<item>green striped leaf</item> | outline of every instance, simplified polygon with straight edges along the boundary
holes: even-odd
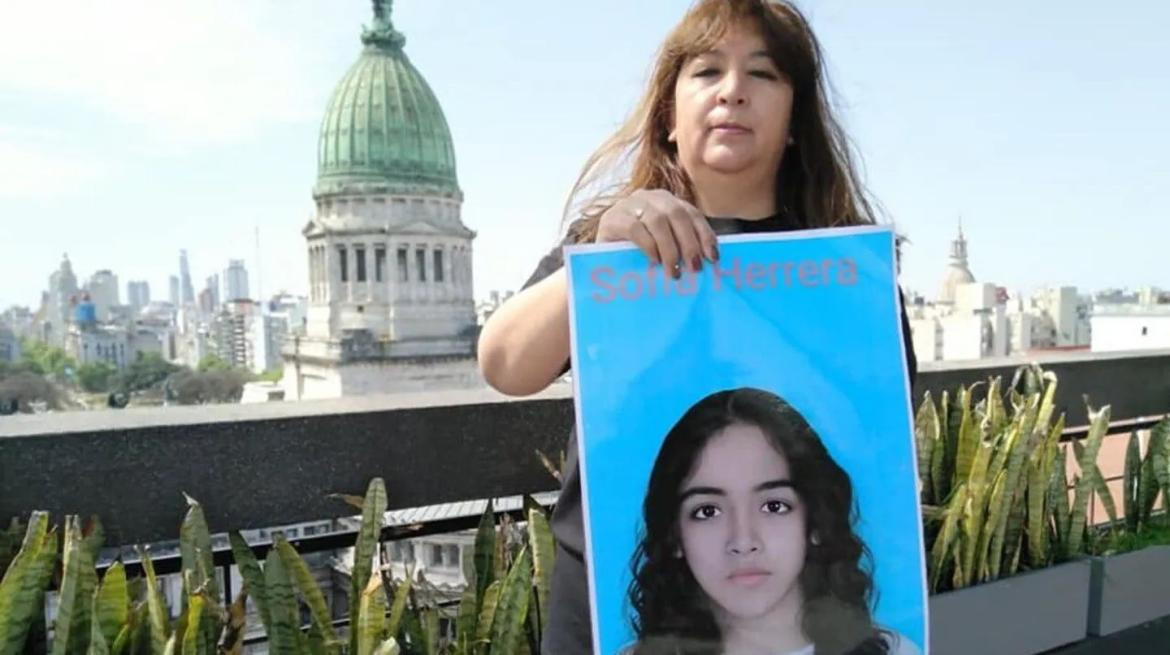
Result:
[[[90,624],[94,590],[97,584],[93,561],[89,549],[84,545],[78,516],[66,516],[63,575],[58,595],[58,609],[54,624],[52,655],[65,655],[69,653],[83,653],[87,651],[91,628]]]
[[[91,616],[96,618],[90,622],[90,634],[86,655],[110,655],[109,643],[103,633],[101,623],[97,618],[100,613],[101,597],[98,589],[95,589],[90,601],[91,605]]]
[[[244,588],[252,599],[258,615],[267,632],[271,632],[271,624],[267,607],[268,596],[265,586],[265,576],[257,559],[251,548],[239,532],[235,531],[228,534],[235,563],[244,581]]]
[[[334,645],[338,642],[332,626],[332,618],[321,591],[312,573],[296,551],[282,535],[277,535],[274,546],[281,558],[285,569],[290,572],[295,583],[310,610],[314,623],[327,645]]]
[[[43,596],[48,577],[56,557],[56,531],[48,531],[48,514],[44,512],[32,512],[21,547],[13,559],[0,582],[0,655],[21,655],[36,614],[43,615]],[[47,555],[52,551],[52,559]]]
[[[386,625],[387,634],[393,637],[399,633],[403,615],[405,611],[407,602],[413,585],[412,572],[408,570],[405,579],[396,587],[389,615]]]
[[[298,610],[291,581],[280,556],[275,549],[269,551],[264,566],[265,588],[268,598],[268,608],[270,624],[269,637],[269,648],[272,655],[296,655],[298,648],[298,637],[300,630]]]
[[[98,592],[94,615],[107,644],[113,644],[124,627],[130,620],[130,607],[125,569],[121,562],[115,562],[106,572]]]
[[[480,521],[477,531],[474,548],[474,557],[476,577],[477,600],[481,603],[487,588],[495,579],[496,559],[496,535],[493,504],[490,499]]]
[[[533,554],[533,573],[535,580],[535,589],[537,597],[536,609],[539,617],[539,627],[542,634],[547,623],[548,609],[548,599],[550,591],[552,571],[555,555],[555,544],[549,523],[542,509],[530,509],[528,513],[528,524],[529,540]]]
[[[509,572],[501,589],[498,604],[493,621],[491,651],[491,655],[513,655],[519,651],[521,642],[525,639],[524,628],[532,583],[532,560],[531,551],[525,546],[515,561]]]
[[[378,542],[380,537],[387,505],[387,499],[384,481],[380,478],[373,478],[368,486],[363,506],[362,520],[354,550],[354,557],[349,595],[350,607],[357,607],[360,602],[360,596],[369,581]],[[357,631],[350,631],[350,639],[349,648],[352,653],[357,651]]]
[[[193,587],[184,591],[190,595],[205,589],[211,598],[220,598],[221,596],[214,573],[215,569],[210,535],[202,507],[198,502],[184,493],[184,497],[188,504],[188,509],[180,528],[180,549],[182,561],[182,570],[190,573],[190,583]]]
[[[390,637],[381,643],[374,652],[374,655],[399,655],[400,651],[400,648],[397,641],[394,637]]]
[[[380,577],[371,577],[361,597],[356,626],[358,637],[358,644],[357,655],[371,655],[383,641],[385,624],[386,602],[385,592],[381,583]]]
[[[927,391],[923,402],[920,406],[915,418],[915,437],[917,449],[918,465],[918,472],[921,484],[922,504],[933,504],[939,500],[933,496],[932,466],[935,449],[938,443],[940,430],[938,414],[929,391]]]
[[[476,643],[485,643],[490,640],[500,591],[503,584],[502,580],[494,580],[485,591],[480,607],[480,614],[477,622]]]
[[[1071,509],[1069,532],[1067,538],[1069,556],[1081,555],[1085,532],[1087,508],[1090,492],[1093,488],[1093,473],[1100,447],[1108,427],[1111,410],[1109,406],[1104,406],[1098,412],[1089,408],[1090,425],[1089,434],[1085,439],[1083,456],[1077,460],[1081,473],[1075,489],[1074,502]]]
[[[1139,482],[1142,463],[1140,453],[1139,435],[1137,431],[1132,431],[1128,441],[1126,451],[1123,476],[1123,508],[1127,530],[1133,532],[1137,530],[1139,521],[1138,507],[1139,489]]]
[[[196,594],[188,598],[187,615],[187,622],[182,639],[181,655],[203,655],[206,651],[206,645],[201,627],[203,619],[205,601],[203,594]]]
[[[159,590],[157,580],[148,550],[140,548],[139,551],[143,567],[147,576],[147,603],[150,633],[151,652],[157,655],[167,650],[169,631],[169,612],[165,600]],[[174,640],[169,642],[173,651],[174,645]]]
[[[219,641],[222,655],[242,655],[247,626],[246,618],[247,614],[247,609],[246,601],[248,597],[246,584],[244,585],[229,608],[226,622],[222,636]]]
[[[475,638],[476,624],[478,617],[478,609],[476,605],[476,591],[474,585],[467,584],[461,598],[457,614],[456,631],[456,654],[461,655],[470,655]]]

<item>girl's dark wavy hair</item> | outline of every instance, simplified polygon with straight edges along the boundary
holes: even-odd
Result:
[[[805,598],[801,621],[804,633],[815,645],[816,655],[864,655],[888,653],[884,632],[875,626],[870,609],[874,594],[867,547],[852,529],[856,514],[849,475],[832,459],[816,432],[797,410],[774,394],[756,388],[740,388],[713,393],[692,406],[669,431],[653,467],[643,507],[644,530],[631,562],[633,577],[628,592],[638,644],[630,651],[638,655],[663,653],[692,655],[722,653],[722,636],[708,600],[683,558],[675,557],[681,545],[678,524],[681,485],[691,473],[701,451],[712,436],[734,423],[758,426],[788,462],[794,489],[806,509],[808,534],[817,533],[820,545],[808,544],[805,564],[798,581]]]

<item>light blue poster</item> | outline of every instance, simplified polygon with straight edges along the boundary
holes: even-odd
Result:
[[[674,280],[629,243],[566,247],[570,294],[573,370],[595,653],[716,652],[766,644],[776,655],[824,653],[920,653],[926,651],[926,588],[908,378],[895,269],[894,233],[880,226],[722,237],[719,261]]]

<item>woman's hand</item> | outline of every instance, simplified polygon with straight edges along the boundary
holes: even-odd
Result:
[[[655,263],[661,263],[673,277],[678,278],[684,265],[694,272],[700,271],[703,257],[712,262],[718,261],[718,254],[716,237],[708,222],[698,209],[665,190],[637,190],[613,205],[600,217],[596,242],[632,241]]]

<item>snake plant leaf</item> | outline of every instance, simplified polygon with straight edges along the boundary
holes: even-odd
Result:
[[[362,518],[358,536],[354,549],[354,556],[349,594],[349,607],[359,607],[360,597],[370,578],[377,547],[380,538],[387,506],[386,488],[382,478],[373,478],[368,485],[363,504]],[[357,631],[350,630],[349,652],[357,652]]]
[[[552,570],[555,556],[555,549],[554,540],[549,523],[542,509],[530,509],[528,513],[528,521],[527,525],[533,557],[533,573],[537,598],[536,608],[538,612],[541,633],[547,624],[548,609],[548,599],[550,591]]]
[[[1138,529],[1140,530],[1149,524],[1152,513],[1159,491],[1153,464],[1152,452],[1147,451],[1147,455],[1143,457],[1138,487]]]
[[[100,621],[97,620],[100,610],[100,590],[95,588],[90,600],[91,606],[91,615],[93,618],[90,623],[90,632],[86,655],[110,655],[109,643],[104,636]]]
[[[532,560],[531,551],[525,546],[514,562],[505,580],[500,592],[498,604],[493,622],[491,649],[492,655],[510,655],[519,651],[521,642],[525,638],[524,629],[532,583]]]
[[[357,655],[371,655],[384,639],[384,632],[386,615],[386,595],[379,575],[370,579],[361,597],[358,621],[355,627],[358,633],[358,646]]]
[[[500,591],[503,584],[503,580],[494,580],[484,594],[483,600],[480,604],[480,614],[477,622],[476,643],[487,643],[491,639],[493,623],[495,619]]]
[[[1090,426],[1089,433],[1084,442],[1084,454],[1078,461],[1081,474],[1076,486],[1074,500],[1071,510],[1069,532],[1067,538],[1069,556],[1081,555],[1086,524],[1086,513],[1090,492],[1093,487],[1093,471],[1102,442],[1108,427],[1111,410],[1110,406],[1106,405],[1096,412],[1089,408]]]
[[[961,586],[966,587],[973,583],[978,566],[976,553],[980,540],[980,535],[986,523],[987,496],[989,492],[986,476],[992,450],[990,443],[982,442],[978,437],[978,430],[965,419],[964,429],[971,433],[965,437],[976,443],[971,462],[966,465],[968,472],[967,486],[968,502],[964,505],[963,534],[963,550]]]
[[[274,655],[296,655],[298,650],[298,637],[300,630],[298,611],[291,581],[278,552],[274,549],[269,551],[264,564],[265,590],[267,595],[269,619],[271,624],[268,634],[270,652]]]
[[[477,600],[482,608],[484,595],[489,585],[495,580],[496,535],[493,502],[489,499],[477,529],[474,547],[474,557],[476,577]]]
[[[423,637],[423,647],[424,655],[438,655],[440,646],[439,623],[439,619],[437,611],[434,607],[428,607],[423,609],[420,615],[421,632]]]
[[[1163,508],[1170,507],[1170,455],[1170,416],[1158,422],[1150,432],[1148,444],[1149,456],[1152,461],[1151,465],[1157,485],[1163,491]]]
[[[55,532],[48,530],[48,513],[38,511],[31,514],[20,549],[16,553],[0,581],[0,655],[18,655],[22,653],[35,615],[41,611],[44,590],[49,578],[44,573],[46,561],[50,572],[52,562],[56,558],[56,543]],[[53,551],[53,560],[44,553],[45,548]]]
[[[57,615],[54,622],[54,634],[52,655],[64,655],[68,653],[83,653],[87,651],[91,628],[93,594],[97,585],[94,564],[88,548],[84,545],[78,516],[66,516],[63,562],[63,574],[58,596],[59,601]]]
[[[165,652],[169,642],[174,649],[174,642],[167,639],[172,636],[169,629],[169,612],[165,600],[159,590],[157,578],[147,549],[140,548],[139,552],[147,578],[147,603],[150,633],[151,652],[157,654]]]
[[[104,638],[106,644],[114,644],[121,630],[130,621],[130,606],[125,569],[121,562],[115,562],[105,573],[96,597],[94,617]]]
[[[937,591],[944,575],[948,571],[948,563],[951,564],[949,570],[953,570],[958,561],[947,562],[951,557],[958,539],[960,521],[963,515],[963,508],[967,501],[966,482],[959,484],[954,490],[947,504],[943,524],[933,546],[929,560],[931,564],[931,589]]]
[[[185,591],[189,596],[205,588],[211,598],[221,598],[216,578],[213,573],[215,569],[210,535],[203,509],[199,502],[184,493],[189,508],[181,524],[179,542],[182,561],[182,570],[191,574],[190,580],[194,587]]]
[[[407,574],[403,581],[399,583],[395,591],[386,625],[387,634],[394,637],[398,634],[406,607],[413,585],[413,569],[407,572]]]
[[[473,647],[479,612],[476,603],[476,592],[474,585],[468,584],[462,594],[457,614],[456,629],[456,647],[455,651],[457,655],[470,655]]]
[[[178,648],[177,635],[172,633],[164,645],[161,655],[178,655]]]
[[[1053,467],[1050,489],[1049,505],[1052,510],[1056,551],[1054,555],[1054,561],[1065,561],[1070,555],[1067,541],[1070,523],[1069,492],[1069,482],[1067,476],[1067,461],[1068,451],[1067,447],[1060,447],[1058,457]]]
[[[188,599],[187,618],[187,624],[183,633],[181,649],[182,655],[202,655],[206,652],[207,648],[201,628],[205,602],[203,594],[194,594]]]
[[[242,655],[247,625],[246,619],[247,613],[247,607],[246,603],[248,596],[247,584],[245,583],[237,594],[232,604],[228,609],[228,617],[219,640],[218,651],[221,655]]]
[[[253,551],[241,534],[237,530],[228,534],[235,563],[240,574],[244,581],[244,587],[252,600],[262,624],[267,632],[271,632],[272,627],[267,607],[267,601],[268,597],[265,585],[265,575]]]
[[[1128,440],[1126,451],[1123,478],[1123,508],[1127,530],[1133,532],[1137,530],[1139,519],[1138,512],[1139,484],[1142,463],[1140,453],[1139,436],[1137,431],[1132,431]]]
[[[1112,526],[1117,522],[1117,512],[1112,494],[1097,463],[1092,461],[1090,470],[1084,473],[1090,477],[1091,485],[1091,492],[1090,503],[1094,493],[1100,501]],[[1074,453],[1079,463],[1084,457],[1085,446],[1079,442],[1073,442]]]
[[[314,623],[328,646],[335,645],[338,641],[332,626],[332,619],[323,595],[313,575],[301,557],[282,535],[277,534],[274,544],[274,549],[278,552],[286,571],[290,572],[295,583],[310,610]],[[371,576],[372,581],[380,582],[380,576]]]
[[[971,406],[971,392],[966,389],[961,389],[958,395],[958,422],[954,424],[955,416],[951,417],[952,425],[958,436],[955,469],[956,479],[965,480],[971,478],[971,469],[980,445],[979,434],[974,421]]]
[[[918,468],[921,491],[921,500],[923,504],[932,504],[938,501],[933,495],[932,466],[935,447],[938,443],[940,430],[938,414],[929,391],[926,391],[924,400],[920,406],[915,418],[915,439],[917,448]]]

